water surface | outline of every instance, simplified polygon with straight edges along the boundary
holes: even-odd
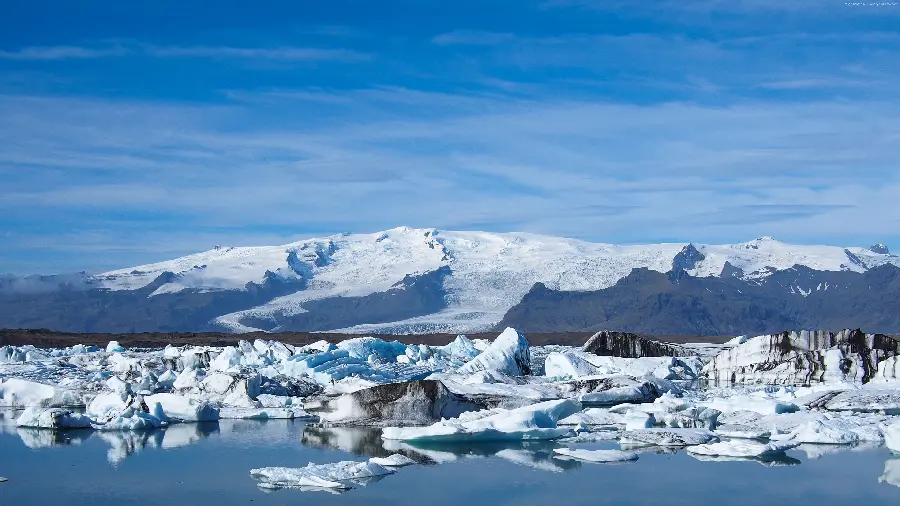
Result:
[[[690,505],[707,504],[767,506],[813,504],[819,506],[900,504],[900,488],[878,480],[900,480],[900,459],[883,448],[802,447],[780,462],[703,462],[682,452],[643,452],[637,462],[616,465],[584,463],[552,458],[553,443],[429,447],[416,449],[399,445],[400,450],[422,462],[365,486],[337,494],[291,490],[264,491],[249,475],[249,469],[270,466],[302,467],[310,462],[323,463],[389,455],[377,431],[361,429],[323,429],[291,421],[223,421],[210,424],[186,424],[148,433],[55,432],[17,429],[5,424],[0,435],[0,475],[10,479],[0,485],[0,505],[64,504],[71,506],[106,504],[125,499],[151,504],[228,505],[232,504],[377,505],[454,505]]]

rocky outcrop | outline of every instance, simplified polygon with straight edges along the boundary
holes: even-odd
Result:
[[[637,334],[625,332],[601,331],[590,337],[582,347],[582,351],[600,356],[613,356],[627,358],[677,356],[685,356],[685,349],[677,345],[648,339]]]
[[[865,383],[877,377],[883,380],[888,369],[882,363],[895,357],[900,351],[900,342],[894,337],[882,334],[866,334],[859,330],[844,330],[839,332],[817,331],[785,332],[778,334],[759,336],[741,341],[713,358],[703,369],[702,376],[713,384],[722,385],[737,383],[805,385],[829,381],[846,381]]]
[[[479,410],[488,407],[480,403],[449,391],[442,382],[434,380],[420,380],[401,383],[384,384],[346,394],[336,398],[321,400],[317,402],[310,401],[303,404],[306,410],[319,416],[325,423],[344,425],[421,425],[459,416],[463,412]]]

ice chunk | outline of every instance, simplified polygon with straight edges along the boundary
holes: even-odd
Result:
[[[467,411],[475,411],[486,407],[460,395],[450,392],[442,382],[433,380],[417,381],[379,385],[342,395],[338,398],[326,400],[316,403],[311,402],[306,405],[309,410],[317,414],[324,420],[332,423],[351,424],[404,425],[432,423],[445,418],[454,418]]]
[[[415,464],[417,462],[402,454],[396,453],[386,457],[374,457],[369,459],[369,462],[386,467],[402,467]]]
[[[380,383],[388,383],[397,377],[392,371],[375,369],[368,361],[353,357],[347,350],[337,349],[335,350],[304,356],[295,356],[282,364],[283,372],[286,376],[301,378],[305,376],[313,379],[320,384],[326,385],[350,376],[355,376]]]
[[[66,409],[58,408],[36,408],[32,407],[25,410],[16,421],[16,427],[51,429],[66,429],[89,428],[91,425],[91,420],[86,416]]]
[[[705,429],[654,428],[626,431],[620,440],[620,444],[630,445],[677,446],[689,446],[705,444],[719,440],[714,433]]]
[[[352,488],[355,480],[359,480],[392,474],[393,470],[370,461],[366,462],[344,461],[336,463],[316,465],[312,463],[303,468],[269,467],[250,470],[251,476],[258,481],[260,487],[269,488],[328,488],[341,489]]]
[[[654,426],[656,422],[654,415],[652,414],[636,410],[631,410],[626,413],[624,417],[625,421],[625,429],[629,431],[650,428]]]
[[[557,421],[581,410],[580,403],[570,400],[556,400],[543,402],[511,410],[499,409],[465,413],[457,418],[442,421],[426,427],[386,427],[381,436],[386,439],[420,442],[479,441],[550,439],[558,438],[570,433],[570,429],[558,428]]]
[[[555,448],[553,453],[581,460],[598,463],[608,463],[634,461],[638,459],[638,454],[634,452],[630,452],[615,450],[594,450],[563,448]]]
[[[731,440],[717,443],[690,446],[686,449],[687,453],[710,456],[718,456],[742,458],[752,458],[773,457],[783,455],[786,450],[797,447],[800,443],[798,442],[776,442],[764,443],[747,440]]]
[[[0,382],[0,407],[18,408],[35,407],[77,407],[84,406],[83,400],[77,392],[40,383],[14,378]]]
[[[574,379],[601,374],[601,370],[576,353],[561,353],[555,352],[549,354],[545,360],[545,377],[557,379]]]
[[[900,452],[900,419],[892,423],[879,425],[879,428],[884,438],[885,445],[891,450],[896,452]]]
[[[834,411],[879,412],[889,415],[900,415],[900,390],[883,390],[862,388],[864,389],[851,390],[843,392],[834,397],[825,404],[826,409]]]
[[[712,408],[724,413],[730,413],[738,411],[749,411],[765,415],[788,413],[796,412],[800,409],[796,404],[772,399],[767,399],[753,398],[745,396],[737,396],[730,398],[716,398],[710,401],[702,402],[698,404]]]
[[[126,409],[128,395],[123,392],[108,392],[100,394],[93,398],[87,407],[86,412],[89,417],[96,419],[104,419],[112,415],[116,415]]]
[[[558,421],[558,425],[583,425],[587,426],[602,425],[625,425],[625,418],[622,414],[612,413],[607,409],[603,408],[589,408]]]
[[[119,415],[102,424],[93,425],[95,429],[106,431],[128,431],[147,430],[162,427],[167,425],[161,406],[157,402],[154,411],[156,415],[151,414],[129,408]]]
[[[148,396],[144,398],[148,405],[153,405],[155,402],[160,404],[167,418],[171,421],[191,422],[214,421],[219,419],[219,410],[211,404],[175,394],[162,393]]]
[[[843,423],[839,420],[813,420],[797,427],[788,434],[771,434],[769,439],[783,441],[791,441],[801,443],[832,444],[851,444],[856,443],[860,440],[860,436],[855,432],[851,431],[847,424]]]
[[[308,413],[300,407],[272,408],[246,408],[224,407],[219,410],[219,415],[220,419],[252,419],[257,420],[280,419],[298,419],[310,421],[317,420],[317,416]]]
[[[0,477],[0,483],[2,483],[8,481],[8,479],[4,477]]]
[[[506,328],[487,349],[458,369],[459,374],[472,374],[481,371],[494,371],[512,376],[521,376],[531,374],[529,344],[523,335],[512,328]]]
[[[118,341],[110,341],[106,348],[106,353],[120,353],[126,351],[124,347],[120,345]]]

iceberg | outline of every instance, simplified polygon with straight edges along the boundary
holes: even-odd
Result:
[[[676,447],[691,446],[710,443],[718,440],[717,436],[711,431],[704,429],[655,428],[645,429],[626,431],[620,440],[620,444],[631,445],[662,446],[671,446]]]
[[[710,456],[730,457],[739,458],[764,458],[782,456],[786,450],[794,448],[801,444],[798,442],[776,442],[764,443],[746,440],[732,440],[717,443],[696,445],[687,447],[686,451],[691,454]]]
[[[30,407],[43,407],[47,408],[56,407],[84,407],[84,402],[80,395],[73,391],[56,387],[51,385],[14,378],[0,382],[0,407],[19,409]]]
[[[126,351],[124,347],[120,345],[118,341],[110,341],[106,348],[106,352],[109,353],[125,352]]]
[[[487,349],[457,370],[458,374],[472,374],[484,371],[491,371],[512,376],[522,376],[531,374],[531,363],[529,343],[522,334],[512,328],[506,328]]]
[[[553,450],[555,454],[561,455],[579,460],[600,463],[610,463],[634,461],[638,460],[639,455],[635,452],[629,452],[617,450],[594,450],[563,448],[557,448]]]
[[[879,482],[892,485],[896,487],[900,487],[900,459],[895,458],[886,460],[883,473],[879,478]]]
[[[335,463],[318,465],[310,463],[304,468],[270,467],[254,469],[250,471],[251,476],[258,481],[259,486],[265,488],[301,488],[324,489],[345,489],[352,488],[356,481],[391,474],[395,471],[387,467],[371,462],[342,461]]]
[[[369,459],[369,462],[386,467],[402,467],[416,464],[416,461],[402,454],[396,453],[386,457],[374,457]]]
[[[581,404],[572,400],[555,400],[542,402],[511,410],[497,408],[492,410],[464,413],[457,418],[441,421],[427,427],[385,427],[381,437],[388,440],[398,440],[412,442],[489,441],[555,439],[571,433],[570,429],[557,427],[558,421],[580,411]]]
[[[790,441],[800,443],[829,444],[853,444],[860,441],[860,437],[858,433],[854,431],[844,423],[839,420],[826,420],[813,420],[799,426],[792,431],[786,434],[771,434],[770,439],[777,441]]]
[[[149,406],[159,402],[166,417],[169,421],[188,422],[192,422],[215,421],[219,419],[219,409],[207,402],[199,401],[181,395],[173,394],[164,393],[147,396],[144,399]]]
[[[896,452],[900,452],[900,420],[899,420],[889,424],[883,424],[878,427],[883,435],[885,444],[889,449]]]
[[[60,429],[74,429],[87,428],[91,427],[91,420],[85,415],[73,412],[69,410],[60,408],[27,408],[16,421],[16,426],[23,428]]]

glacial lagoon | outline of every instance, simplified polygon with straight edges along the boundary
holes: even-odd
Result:
[[[772,461],[703,461],[682,451],[648,447],[640,451],[638,461],[619,464],[597,464],[553,457],[553,448],[565,447],[565,443],[493,443],[416,446],[386,449],[378,429],[322,427],[289,420],[222,420],[218,422],[176,425],[152,431],[134,432],[60,431],[16,428],[11,422],[14,412],[5,413],[0,438],[0,475],[10,480],[0,485],[0,504],[66,504],[72,506],[108,504],[125,500],[149,504],[181,503],[198,505],[267,504],[329,505],[333,504],[406,505],[514,504],[519,505],[732,505],[796,505],[897,504],[900,499],[900,458],[882,446],[804,445],[787,452],[787,457]],[[250,469],[269,466],[301,467],[312,461],[318,464],[389,455],[398,451],[420,462],[379,479],[368,480],[342,492],[262,489],[250,475]],[[613,441],[578,447],[619,448]]]

